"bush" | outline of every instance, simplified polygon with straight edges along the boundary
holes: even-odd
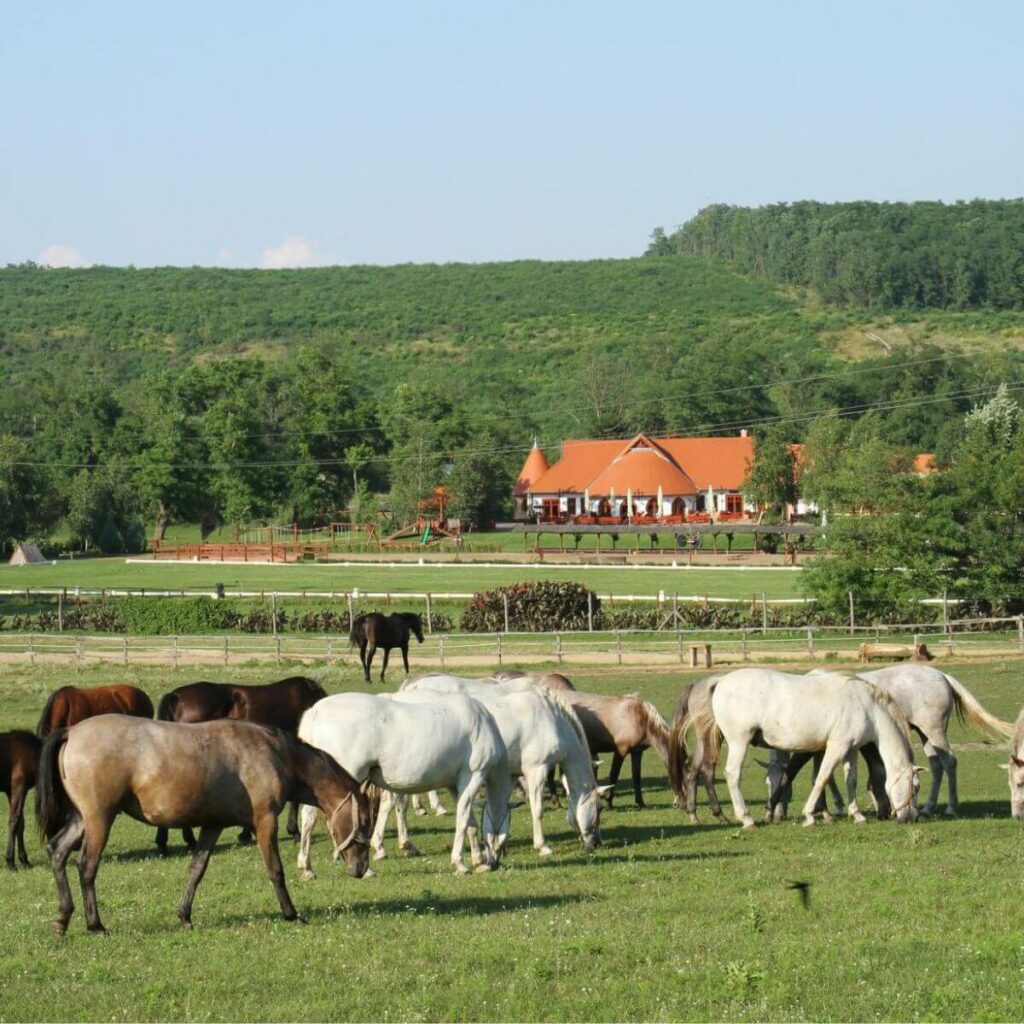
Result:
[[[461,629],[468,632],[499,632],[505,629],[505,597],[508,601],[508,626],[511,631],[532,632],[567,630],[585,630],[588,625],[588,596],[596,629],[600,620],[601,599],[581,584],[561,581],[538,581],[520,583],[475,595],[461,618]]]

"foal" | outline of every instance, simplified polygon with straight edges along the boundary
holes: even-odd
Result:
[[[24,730],[0,733],[0,789],[9,799],[9,825],[5,856],[8,869],[16,870],[15,857],[15,842],[18,848],[18,858],[23,867],[30,867],[24,843],[24,805],[27,792],[35,785],[42,742],[32,733]]]

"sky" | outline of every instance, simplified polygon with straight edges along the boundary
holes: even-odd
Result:
[[[33,260],[53,265],[209,265],[259,267],[639,256],[656,225],[671,230],[710,202],[750,205],[797,200],[1002,198],[1024,196],[1024,76],[1019,73],[1024,4],[919,2],[654,2],[378,3],[155,0],[128,3],[42,1],[3,5],[0,35],[0,264]]]

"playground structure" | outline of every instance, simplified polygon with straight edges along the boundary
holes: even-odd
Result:
[[[457,519],[451,519],[446,516],[446,510],[451,495],[443,485],[434,487],[432,497],[419,501],[419,514],[416,519],[397,530],[379,542],[381,548],[397,549],[425,547],[438,544],[443,540],[453,540],[457,547],[462,543],[462,522]]]

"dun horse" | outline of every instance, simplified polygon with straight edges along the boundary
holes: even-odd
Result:
[[[154,711],[152,703],[146,692],[131,685],[119,684],[88,689],[66,686],[52,693],[45,704],[37,729],[37,735],[41,740],[58,728],[66,728],[97,715],[112,713],[152,719]]]
[[[9,799],[9,824],[5,856],[8,869],[16,870],[15,855],[15,844],[17,844],[19,861],[25,868],[30,866],[24,843],[24,804],[27,793],[36,783],[41,742],[33,733],[23,730],[0,733],[0,789]]]
[[[178,915],[183,927],[190,929],[194,895],[222,829],[236,824],[254,829],[284,917],[294,921],[298,916],[286,888],[277,842],[278,816],[285,801],[298,800],[319,807],[325,814],[333,842],[344,854],[349,873],[361,878],[367,870],[372,806],[355,781],[328,755],[276,729],[228,720],[186,726],[110,715],[92,718],[74,727],[53,732],[42,747],[37,795],[37,819],[51,858],[59,899],[59,913],[53,927],[63,935],[74,909],[65,863],[73,850],[80,849],[79,867],[88,931],[104,933],[97,906],[94,878],[114,820],[122,811],[139,821],[164,827],[200,826],[199,841]]]
[[[414,634],[420,644],[424,639],[420,614],[407,612],[394,613],[386,616],[377,611],[359,616],[353,621],[350,633],[350,643],[359,647],[360,662],[363,667],[365,682],[372,683],[370,671],[376,649],[381,648],[384,652],[380,678],[383,683],[391,649],[397,647],[401,649],[405,673],[409,675],[408,651],[410,634]]]
[[[263,685],[252,686],[199,682],[185,685],[166,694],[159,702],[157,716],[158,720],[182,723],[194,723],[225,719],[242,720],[280,728],[293,735],[297,735],[299,723],[304,712],[327,693],[314,679],[298,676]],[[289,836],[298,837],[297,806],[294,802],[290,807],[287,829]],[[161,855],[167,854],[167,829],[158,828],[156,842]],[[184,838],[190,851],[194,849],[195,840],[192,831],[186,828]],[[239,837],[241,842],[251,842],[251,835],[246,828]]]
[[[1009,760],[1003,767],[1007,767],[1011,798],[1011,814],[1014,819],[1024,821],[1024,711],[1022,711],[1016,722],[1011,743],[1011,751]]]

